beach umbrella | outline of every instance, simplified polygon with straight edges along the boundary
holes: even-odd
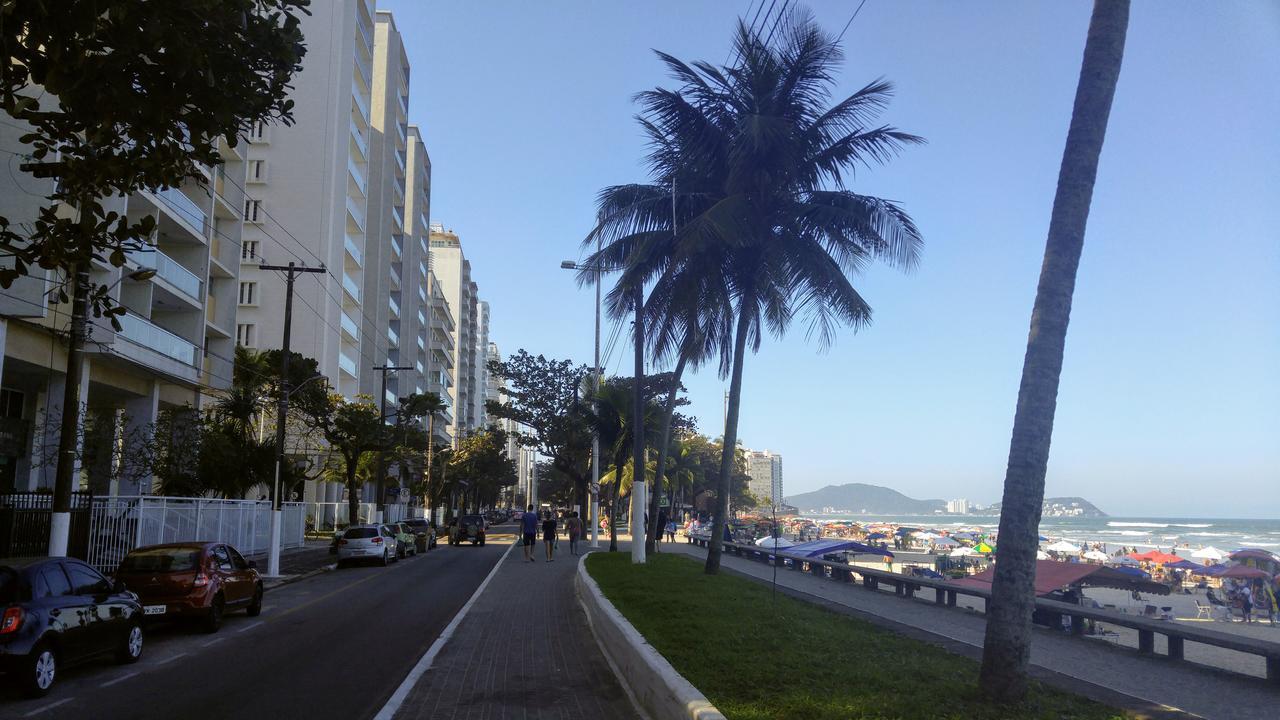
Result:
[[[1090,550],[1084,553],[1084,558],[1091,560],[1101,561],[1105,562],[1110,557],[1105,553],[1098,550]]]
[[[1150,579],[1150,574],[1138,568],[1125,566],[1127,567],[1120,567],[1114,568],[1115,571],[1143,579]]]
[[[1275,562],[1277,560],[1276,556],[1269,552],[1261,549],[1245,548],[1229,553],[1228,558],[1235,561],[1239,561],[1247,559],[1253,559],[1271,562]]]
[[[920,528],[908,527],[902,527],[897,530],[895,534],[898,536],[905,536],[910,534],[916,532],[920,531]]]
[[[1129,556],[1111,557],[1110,562],[1115,565],[1126,566],[1136,566],[1140,563]]]
[[[1038,560],[1047,560],[1051,559],[1047,553],[1042,550],[1037,550],[1036,556]]]
[[[1049,545],[1044,548],[1046,551],[1062,553],[1078,553],[1081,548],[1064,540],[1062,540]]]
[[[1184,559],[1173,563],[1169,563],[1166,567],[1170,568],[1195,571],[1203,568],[1204,566],[1189,560]]]
[[[769,547],[776,550],[791,547],[796,544],[785,538],[779,538],[765,537],[757,540],[755,544],[761,547]]]
[[[1216,561],[1221,560],[1226,556],[1224,552],[1212,546],[1209,546],[1195,551],[1191,553],[1191,557]]]
[[[972,548],[975,553],[986,554],[993,552],[994,548],[985,542],[981,542]]]
[[[1212,577],[1218,576],[1229,568],[1223,565],[1209,565],[1191,571],[1193,574]]]
[[[1218,576],[1224,578],[1252,579],[1259,578],[1270,579],[1272,575],[1260,569],[1243,565],[1235,565],[1222,571]]]
[[[867,540],[878,540],[885,539],[888,537],[886,534],[879,532],[874,532],[867,535]]]
[[[939,537],[934,540],[934,544],[939,547],[955,547],[959,545],[959,542],[949,537]]]
[[[975,554],[974,550],[968,547],[962,547],[953,548],[949,554],[950,557],[967,557]]]

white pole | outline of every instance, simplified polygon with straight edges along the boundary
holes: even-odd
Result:
[[[281,513],[278,509],[279,501],[273,502],[270,520],[270,534],[267,577],[280,577],[280,561]],[[275,469],[274,487],[277,500],[280,490],[280,457],[277,453]]]
[[[601,241],[598,237],[595,268],[596,290],[594,341],[594,361],[595,387],[593,393],[593,414],[597,409],[595,397],[601,385],[600,350],[601,326],[601,274],[600,259]],[[591,547],[599,549],[599,523],[600,450],[598,433],[593,433],[592,466],[593,483],[591,497]]]

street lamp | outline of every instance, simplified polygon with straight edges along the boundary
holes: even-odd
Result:
[[[561,269],[594,271],[595,279],[594,364],[595,381],[594,390],[598,392],[601,382],[600,352],[601,322],[601,277],[602,271],[598,260],[594,266],[581,266],[573,261],[566,260],[561,263]],[[593,430],[592,468],[593,479],[591,497],[590,521],[591,531],[591,547],[599,549],[599,503],[600,469],[599,459],[600,453],[598,432]],[[597,410],[595,392],[593,392],[592,410],[594,414]],[[602,246],[598,238],[597,243],[597,259]]]

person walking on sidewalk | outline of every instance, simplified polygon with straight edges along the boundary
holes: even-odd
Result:
[[[521,521],[524,557],[527,562],[534,562],[533,554],[537,535],[538,527],[537,516],[532,505],[528,505],[527,511],[523,515]]]
[[[571,554],[577,556],[577,542],[581,534],[582,524],[577,512],[570,512],[569,516],[566,520],[566,528],[568,535]]]
[[[546,562],[553,562],[553,553],[556,540],[557,523],[553,511],[548,511],[542,524],[543,538],[546,554]]]

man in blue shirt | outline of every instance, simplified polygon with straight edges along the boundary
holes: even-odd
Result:
[[[538,519],[537,515],[534,511],[534,506],[530,504],[521,519],[522,524],[523,546],[524,555],[527,562],[534,562],[533,551],[536,541],[538,526]]]

